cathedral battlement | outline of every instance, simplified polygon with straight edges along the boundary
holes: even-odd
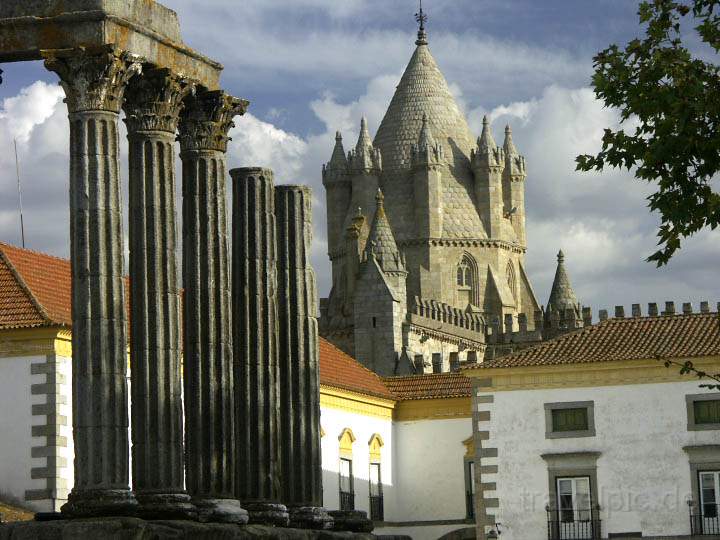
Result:
[[[664,309],[660,311],[658,303],[648,303],[647,314],[643,315],[640,303],[631,304],[631,309],[627,318],[636,318],[645,316],[650,317],[672,316],[677,314],[688,315],[695,313],[704,314],[711,313],[709,301],[701,301],[699,305],[699,311],[694,311],[692,302],[686,302],[682,303],[681,310],[676,310],[676,306],[674,301],[664,301]],[[601,322],[605,321],[611,318],[621,319],[626,318],[625,306],[619,305],[614,307],[614,317],[610,317],[608,309],[603,309],[599,310],[599,318]],[[716,305],[716,312],[720,312],[720,301]]]

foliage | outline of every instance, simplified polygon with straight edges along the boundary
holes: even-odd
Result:
[[[608,106],[620,110],[621,130],[606,129],[602,141],[602,150],[596,155],[577,156],[577,169],[582,171],[601,170],[605,167],[634,169],[635,178],[657,184],[657,190],[648,197],[650,210],[659,212],[661,221],[657,235],[660,249],[648,258],[659,266],[666,264],[681,245],[681,240],[706,227],[715,229],[720,222],[720,195],[713,191],[711,184],[720,167],[720,73],[717,63],[690,52],[680,35],[687,29],[693,28],[689,41],[695,50],[707,49],[707,57],[715,59],[720,48],[720,0],[644,0],[639,7],[640,24],[646,29],[644,38],[631,40],[623,49],[613,44],[594,58],[593,84],[596,96]]]
[[[713,383],[709,383],[698,385],[702,388],[706,388],[712,390],[716,390],[720,391],[720,373],[711,374],[697,369],[691,361],[680,362],[658,358],[659,360],[663,362],[666,368],[675,367],[679,367],[681,375],[691,374],[702,380],[707,379],[714,381]]]

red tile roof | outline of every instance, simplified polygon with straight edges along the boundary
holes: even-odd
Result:
[[[467,377],[460,373],[441,373],[439,374],[429,374],[418,376],[387,377],[383,379],[389,390],[401,400],[450,398],[457,397],[471,397],[471,380]]]
[[[664,358],[693,358],[720,355],[720,320],[716,312],[649,317],[615,318],[582,329],[507,356],[468,367],[473,368],[497,368],[602,362]]]
[[[377,374],[363,366],[357,361],[323,338],[320,338],[320,381],[322,385],[371,395],[387,399],[395,399],[395,397],[388,389],[381,378]]]
[[[0,328],[14,328],[61,325],[71,325],[71,278],[69,261],[2,243],[0,243]]]

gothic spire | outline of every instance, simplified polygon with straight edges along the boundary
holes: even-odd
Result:
[[[360,152],[372,146],[372,140],[369,134],[366,117],[363,116],[361,120],[361,125],[359,137],[356,146],[356,152]]]
[[[347,160],[340,131],[336,131],[335,144],[331,158],[327,166],[327,170],[345,170],[347,167]]]
[[[362,117],[359,137],[354,150],[350,154],[350,163],[351,169],[358,171],[366,171],[364,172],[374,171],[378,172],[382,167],[381,156],[379,150],[374,147],[368,128],[366,118]]]
[[[505,133],[505,138],[503,147],[505,152],[506,156],[512,156],[519,155],[512,138],[512,132],[510,126],[506,124]]]
[[[418,145],[420,149],[431,148],[435,146],[435,140],[434,140],[430,129],[428,123],[427,115],[423,114],[421,131],[419,136]]]
[[[385,271],[405,271],[393,233],[387,218],[384,207],[384,195],[379,188],[376,197],[376,212],[371,227],[366,248],[368,259],[375,257],[381,268]]]
[[[422,4],[422,0],[420,0],[419,12],[415,14],[415,18],[419,25],[419,28],[417,36],[416,45],[428,45],[427,34],[425,28],[425,24],[428,19],[427,15],[423,11]]]
[[[483,126],[481,136],[478,138],[477,143],[478,149],[482,152],[489,152],[493,151],[498,147],[493,137],[489,122],[487,115],[483,115]]]
[[[557,256],[557,267],[555,276],[547,306],[548,311],[563,311],[569,308],[578,309],[579,303],[572,287],[564,265],[564,255],[561,249]]]

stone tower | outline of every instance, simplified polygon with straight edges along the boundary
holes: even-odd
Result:
[[[357,146],[346,155],[339,132],[330,161],[323,167],[323,182],[326,189],[329,256],[331,260],[333,288],[322,304],[321,333],[379,374],[449,370],[468,358],[481,358],[485,350],[486,321],[536,313],[540,308],[523,267],[526,247],[524,189],[526,175],[525,160],[516,150],[509,127],[502,147],[496,144],[486,118],[481,136],[475,139],[430,51],[422,22],[415,49],[373,141],[363,118]]]

